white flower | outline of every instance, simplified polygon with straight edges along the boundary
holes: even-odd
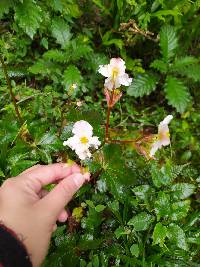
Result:
[[[77,87],[77,84],[75,83],[70,86],[74,89],[78,88]]]
[[[158,149],[162,148],[162,146],[168,146],[170,143],[170,136],[169,129],[168,125],[173,118],[173,116],[172,115],[168,115],[164,120],[160,122],[158,129],[158,133],[157,136],[156,141],[152,144],[150,152],[150,156],[153,157]]]
[[[91,157],[91,154],[89,150],[90,147],[94,147],[96,150],[100,145],[101,144],[100,142],[96,136],[92,136],[93,134],[93,127],[87,122],[83,120],[76,122],[73,127],[72,132],[74,135],[74,136],[69,138],[68,140],[63,142],[64,147],[65,146],[69,146],[72,150],[74,150],[81,160],[84,160]]]
[[[98,71],[100,73],[107,78],[104,85],[106,89],[112,90],[120,87],[121,85],[128,86],[131,84],[132,80],[132,78],[129,78],[128,74],[125,73],[125,62],[120,58],[113,58],[110,60],[110,64],[106,65],[100,65]]]

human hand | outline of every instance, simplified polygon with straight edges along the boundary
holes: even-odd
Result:
[[[6,226],[14,231],[20,239],[23,238],[23,242],[27,249],[32,261],[33,267],[39,267],[46,255],[53,230],[55,229],[57,220],[63,222],[67,220],[67,213],[64,208],[78,190],[90,177],[89,173],[82,174],[79,166],[75,164],[71,166],[63,163],[57,163],[59,164],[46,165],[38,165],[34,166],[20,174],[19,176],[7,179],[0,188],[0,220]],[[44,186],[52,183],[58,183],[50,193],[42,188]]]

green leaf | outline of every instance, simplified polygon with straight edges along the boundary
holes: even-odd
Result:
[[[157,215],[157,219],[159,222],[160,218],[164,217],[168,217],[170,215],[171,209],[170,196],[166,194],[163,192],[159,192],[158,195],[157,200],[155,202],[155,212]]]
[[[96,211],[98,212],[102,212],[106,207],[107,206],[101,205],[97,205],[95,208]]]
[[[174,184],[171,188],[171,189],[174,193],[173,194],[174,199],[176,200],[183,199],[187,198],[194,193],[196,187],[195,186],[195,185],[187,183],[176,183],[178,184]]]
[[[195,81],[195,82],[200,81],[200,65],[198,64],[194,64],[196,65],[192,65],[188,67],[182,68],[184,69],[180,70],[180,74],[186,76],[191,79]]]
[[[158,245],[161,247],[163,247],[165,240],[165,239],[167,236],[167,227],[163,225],[159,222],[160,223],[157,223],[154,229],[153,234],[153,245],[159,244]]]
[[[156,85],[158,81],[158,79],[156,75],[153,75],[149,73],[150,74],[147,73],[139,75],[134,79],[134,82],[128,87],[127,92],[128,95],[136,97],[141,97],[145,95],[148,95],[156,89]]]
[[[145,212],[142,212],[138,214],[130,220],[129,219],[128,225],[132,225],[134,227],[135,231],[142,231],[147,230],[150,225],[153,221],[154,220],[153,216]]]
[[[170,224],[168,228],[168,232],[167,235],[170,240],[175,243],[176,243],[176,245],[180,248],[184,250],[188,250],[187,242],[186,241],[186,237],[184,232],[178,225],[174,224]]]
[[[67,60],[66,55],[62,52],[64,51],[60,51],[56,49],[52,49],[50,50],[49,50],[45,53],[43,54],[43,58],[49,60],[50,60],[61,63],[67,62]]]
[[[170,71],[180,71],[180,73],[182,72],[183,68],[184,68],[197,63],[199,61],[194,57],[190,56],[186,56],[186,57],[179,58],[174,61],[174,62],[170,67]]]
[[[173,221],[177,221],[182,219],[187,216],[188,212],[190,208],[190,200],[183,200],[185,201],[181,201],[172,203],[171,208],[171,218]]]
[[[0,168],[0,177],[5,177],[5,176],[2,170]]]
[[[116,229],[114,233],[115,233],[116,238],[119,239],[121,236],[130,234],[131,231],[130,230],[123,227],[120,227]]]
[[[167,98],[169,104],[173,106],[178,112],[183,113],[186,109],[191,99],[191,97],[187,87],[179,80],[177,78],[170,76],[168,76],[166,80],[166,82],[164,88],[166,94],[166,98]]]
[[[73,65],[69,65],[66,70],[65,70],[63,75],[64,81],[64,85],[67,87],[72,85],[73,84],[80,84],[81,80],[82,82],[82,77],[80,72],[78,68],[77,67]]]
[[[161,28],[160,35],[160,45],[163,58],[165,62],[169,62],[169,61],[175,54],[175,50],[177,49],[178,43],[175,28],[169,25],[165,25]]]
[[[157,59],[153,61],[150,66],[151,67],[157,70],[158,71],[160,71],[162,73],[166,73],[168,68],[167,64],[165,64],[167,63],[161,60],[157,60]]]
[[[168,161],[162,166],[161,166],[155,162],[156,163],[152,163],[151,168],[151,173],[153,182],[156,187],[160,187],[163,185],[171,185],[171,184],[180,174],[185,167],[187,165],[171,165],[173,164],[169,161]]]
[[[64,48],[68,45],[69,41],[71,38],[72,34],[70,32],[70,28],[66,21],[64,19],[60,18],[57,17],[52,20],[52,36],[56,39],[57,43],[61,45],[62,48]]]
[[[15,19],[18,23],[21,28],[22,28],[32,39],[35,34],[40,25],[40,24],[42,20],[42,16],[41,11],[42,13],[40,6],[37,4],[36,4],[34,0],[27,0],[22,3],[18,3],[15,8]]]
[[[7,14],[8,13],[10,8],[12,7],[14,3],[13,4],[13,0],[1,0],[0,3],[0,18],[4,17],[3,16],[3,14]]]
[[[138,257],[139,255],[139,251],[140,253],[138,244],[134,244],[130,247],[130,251],[133,256]]]

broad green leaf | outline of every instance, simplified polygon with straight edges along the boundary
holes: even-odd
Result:
[[[13,0],[1,0],[0,3],[0,18],[4,17],[3,16],[3,14],[6,14],[10,11],[9,10],[13,5],[14,4]]]
[[[145,212],[142,212],[140,213],[135,216],[130,220],[129,219],[128,225],[132,225],[134,227],[135,231],[142,231],[147,230],[150,225],[153,221],[154,220],[153,216]]]
[[[171,218],[173,221],[177,221],[182,219],[182,218],[186,217],[190,208],[190,200],[185,200],[183,201],[175,202],[171,204]]]
[[[27,0],[22,3],[18,3],[15,8],[15,19],[18,23],[21,28],[22,28],[32,39],[35,34],[40,25],[40,24],[42,20],[42,11],[39,5],[33,0]]]
[[[145,200],[147,198],[148,192],[149,192],[151,187],[148,185],[142,185],[140,186],[134,187],[132,190],[136,196],[142,200]]]
[[[176,245],[180,248],[184,250],[188,250],[187,242],[186,241],[186,237],[184,232],[178,225],[174,224],[170,224],[168,228],[168,232],[167,235],[170,240],[175,243],[176,243]]]
[[[57,17],[52,20],[52,26],[51,28],[52,32],[52,36],[56,39],[57,43],[61,45],[62,48],[65,48],[68,44],[71,38],[72,34],[70,32],[70,28],[66,21],[64,19],[60,18]]]
[[[169,25],[165,25],[161,28],[160,35],[160,45],[163,58],[165,62],[169,62],[169,61],[175,54],[175,50],[177,49],[178,43],[175,28]]]
[[[171,165],[173,164],[169,161],[167,161],[164,166],[160,166],[156,163],[152,163],[151,168],[151,173],[153,182],[156,187],[160,187],[163,185],[171,185],[172,182],[179,176],[183,169],[184,169],[185,165]]]
[[[156,89],[156,85],[158,81],[158,79],[156,75],[145,73],[146,74],[137,75],[139,76],[135,77],[134,82],[128,87],[127,92],[128,95],[136,97],[141,97],[145,95],[148,95]]]
[[[133,256],[138,257],[139,255],[139,251],[140,253],[138,244],[134,244],[130,247],[130,251]]]
[[[159,222],[160,223],[157,223],[154,229],[153,234],[153,245],[154,245],[158,244],[160,247],[164,247],[163,246],[165,242],[165,238],[167,237],[167,227],[163,225]]]
[[[164,193],[165,192],[159,192],[157,199],[155,202],[154,207],[155,205],[155,212],[157,215],[157,220],[159,220],[161,219],[159,218],[166,217],[170,216],[171,210],[170,196],[169,195]]]
[[[167,98],[169,104],[173,106],[178,112],[183,113],[186,109],[189,103],[190,103],[191,97],[187,87],[179,80],[177,78],[170,76],[168,76],[166,80],[166,82],[164,88],[166,94],[166,98]]]
[[[187,198],[194,193],[196,187],[195,186],[195,185],[187,183],[176,183],[178,184],[174,184],[171,188],[171,189],[173,192],[173,196],[175,200],[183,199]]]

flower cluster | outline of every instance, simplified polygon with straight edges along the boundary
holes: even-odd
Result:
[[[99,66],[98,70],[102,75],[106,77],[104,85],[104,92],[108,106],[107,118],[105,130],[105,142],[107,141],[112,142],[116,141],[119,143],[127,143],[126,142],[130,143],[135,142],[135,147],[138,152],[142,154],[148,159],[155,159],[154,156],[158,149],[160,149],[164,146],[168,146],[170,143],[170,137],[168,124],[170,123],[174,116],[169,115],[162,121],[160,123],[158,127],[158,133],[155,135],[145,135],[136,140],[114,140],[110,139],[109,134],[109,118],[111,109],[120,98],[122,96],[122,92],[120,90],[120,85],[128,86],[131,84],[132,80],[125,71],[125,62],[120,58],[113,58],[110,60],[110,64],[104,65]],[[72,132],[74,135],[67,140],[63,142],[63,145],[72,148],[81,160],[84,160],[91,157],[91,153],[90,149],[93,148],[97,149],[101,144],[97,136],[93,136],[93,127],[86,121],[82,120],[76,122],[73,127]],[[73,84],[71,87],[75,89],[77,85]],[[81,106],[82,103],[77,102],[77,106]]]
[[[100,146],[101,143],[100,142],[96,136],[93,136],[93,127],[86,121],[82,120],[76,122],[73,127],[72,132],[74,135],[74,136],[69,138],[68,140],[63,142],[64,147],[65,146],[69,146],[72,150],[76,151],[75,152],[81,160],[84,160],[91,157],[91,153],[89,149],[92,147],[96,149]]]
[[[132,80],[125,71],[126,67],[125,66],[125,62],[120,58],[113,58],[110,60],[110,64],[104,65],[100,65],[98,71],[100,73],[106,78],[104,85],[105,89],[104,88],[104,93],[106,97],[107,103],[109,107],[113,107],[116,102],[121,98],[122,94],[118,89],[121,85],[128,86],[131,84]]]

